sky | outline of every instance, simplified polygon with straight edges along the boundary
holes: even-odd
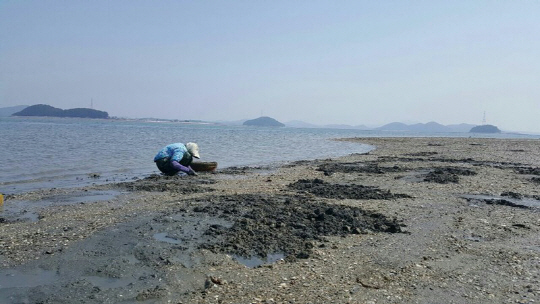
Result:
[[[295,120],[318,124],[340,124],[378,126],[392,122],[457,124],[461,123],[482,124],[483,120],[504,130],[540,133],[540,1],[467,0],[443,1],[350,1],[286,0],[173,1],[127,0],[104,1],[0,0],[0,107],[20,105],[46,104],[63,109],[84,107],[107,111],[110,116],[133,118],[147,117],[185,120],[230,121],[269,116],[283,122]]]

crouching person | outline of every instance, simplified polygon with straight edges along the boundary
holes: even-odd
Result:
[[[160,171],[166,175],[172,176],[180,173],[184,173],[190,175],[197,175],[195,171],[190,166],[194,157],[198,159],[200,158],[198,144],[190,142],[186,144],[180,143],[176,143],[170,144],[161,149],[154,158],[154,161]]]

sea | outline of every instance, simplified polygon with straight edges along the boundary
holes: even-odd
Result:
[[[195,123],[141,120],[103,120],[97,119],[0,117],[0,194],[14,194],[46,188],[63,188],[132,180],[159,173],[153,161],[155,154],[167,144],[178,142],[197,142],[200,148],[201,161],[218,162],[218,170],[229,167],[260,166],[273,167],[293,161],[334,158],[356,153],[366,153],[375,147],[360,143],[332,140],[339,138],[368,137],[486,137],[509,138],[540,138],[540,135],[532,135],[511,133],[491,134],[449,133],[424,133],[369,131],[353,129],[272,127],[256,127],[207,123]]]

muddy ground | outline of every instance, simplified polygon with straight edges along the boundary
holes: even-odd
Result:
[[[282,167],[230,168],[193,177],[166,177],[155,175],[135,181],[73,189],[48,189],[6,197],[6,205],[0,216],[0,299],[6,303],[537,303],[540,299],[540,191],[540,146],[538,140],[423,138],[357,138],[352,140],[377,146],[376,150],[339,159],[296,162]]]

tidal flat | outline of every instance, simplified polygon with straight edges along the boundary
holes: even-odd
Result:
[[[48,189],[6,196],[4,207],[12,211],[0,213],[0,297],[7,303],[537,303],[540,299],[540,141],[532,139],[428,138],[350,138],[345,140],[372,145],[376,149],[364,154],[355,154],[340,158],[293,162],[282,166],[229,168],[192,177],[167,177],[156,175],[128,182],[104,184],[72,189]],[[22,208],[9,207],[20,202]]]

